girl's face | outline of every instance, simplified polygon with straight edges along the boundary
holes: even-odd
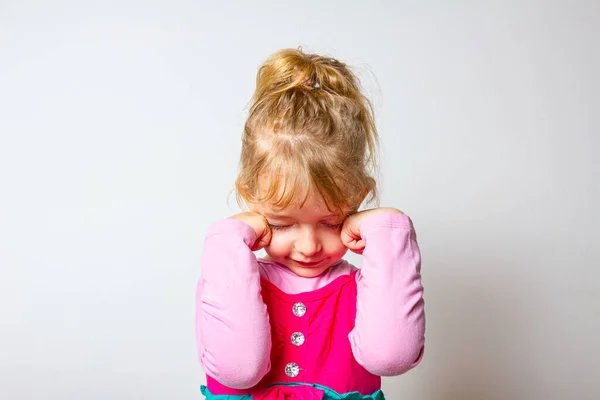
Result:
[[[272,237],[269,245],[265,247],[266,253],[274,260],[284,265],[297,275],[304,277],[316,277],[328,269],[332,264],[341,259],[347,250],[340,238],[340,231],[345,215],[334,214],[329,211],[320,196],[311,195],[302,207],[291,205],[283,210],[279,210],[266,203],[253,205],[252,209],[266,217],[272,233]]]

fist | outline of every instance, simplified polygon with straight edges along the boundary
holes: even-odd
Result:
[[[251,227],[254,231],[256,235],[256,239],[254,243],[251,248],[252,251],[257,251],[263,248],[269,244],[271,239],[271,231],[269,227],[268,223],[264,216],[255,212],[245,212],[233,216],[228,218],[232,219],[236,219],[245,223]]]
[[[365,243],[362,239],[360,232],[361,223],[367,218],[373,215],[389,213],[397,213],[404,214],[400,210],[393,208],[376,208],[374,209],[366,210],[349,215],[344,221],[340,234],[343,244],[349,249],[355,253],[362,254],[365,247]]]

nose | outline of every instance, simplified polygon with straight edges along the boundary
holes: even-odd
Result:
[[[295,242],[295,247],[297,251],[306,257],[310,257],[316,254],[321,250],[322,246],[318,237],[317,238],[316,230],[312,227],[305,227],[300,230]]]

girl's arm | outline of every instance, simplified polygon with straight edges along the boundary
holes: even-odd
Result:
[[[391,376],[401,374],[416,366],[423,356],[425,323],[423,296],[420,271],[420,252],[416,239],[416,235],[410,218],[403,213],[387,213],[368,216],[360,225],[360,235],[365,244],[363,254],[364,258],[362,267],[357,274],[357,311],[355,327],[349,335],[354,358],[371,373],[382,376]]]
[[[225,386],[238,389],[250,388],[258,383],[270,369],[271,336],[267,310],[261,296],[260,277],[256,258],[251,249],[256,239],[256,234],[250,226],[236,219],[227,219],[215,223],[209,228],[202,257],[202,274],[197,287],[196,310],[196,331],[200,362],[205,372]]]

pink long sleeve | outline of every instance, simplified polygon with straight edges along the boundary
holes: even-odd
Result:
[[[361,235],[366,244],[363,254],[363,265],[357,275],[357,313],[354,329],[348,334],[355,359],[366,369],[375,375],[386,376],[399,375],[413,368],[420,362],[423,353],[425,325],[423,294],[420,271],[420,252],[416,239],[416,235],[409,217],[403,214],[383,214],[371,216],[361,224]]]
[[[238,389],[249,388],[257,384],[270,369],[271,335],[267,309],[261,297],[260,276],[256,257],[250,249],[256,238],[254,231],[246,224],[238,220],[229,219],[216,222],[209,228],[202,257],[202,275],[197,286],[196,311],[196,329],[200,362],[206,373],[224,385]]]
[[[341,275],[349,274],[355,267],[345,261],[340,262],[318,277],[306,278],[295,275],[286,268],[272,261],[257,259],[250,249],[256,236],[249,226],[238,220],[223,220],[212,225],[208,232],[202,259],[202,276],[198,284],[196,326],[200,361],[207,374],[226,386],[239,389],[253,387],[270,369],[271,336],[267,310],[260,294],[260,277],[269,280],[287,293],[297,293],[319,289]],[[420,277],[420,254],[412,224],[408,216],[401,214],[384,214],[371,216],[361,225],[361,234],[366,243],[363,266],[357,274],[357,311],[355,327],[349,336],[352,351],[357,361],[371,373],[383,376],[398,375],[416,366],[421,360],[424,343],[425,320]]]

